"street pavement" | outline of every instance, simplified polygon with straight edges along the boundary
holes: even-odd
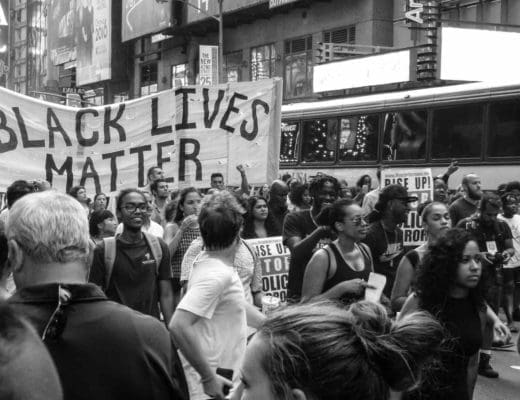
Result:
[[[493,350],[491,365],[499,372],[500,376],[498,379],[491,379],[479,376],[478,378],[473,400],[520,400],[520,356],[517,351],[516,346],[518,334],[515,334],[513,338],[515,346],[505,349],[497,350]],[[516,325],[520,326],[519,321]]]

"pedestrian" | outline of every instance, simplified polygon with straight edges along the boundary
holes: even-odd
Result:
[[[84,187],[82,186],[73,186],[69,191],[69,195],[76,199],[82,206],[84,209],[87,216],[88,217],[90,213],[89,199],[87,195],[87,193]]]
[[[92,211],[101,211],[106,209],[108,205],[108,199],[107,197],[104,193],[100,192],[94,196]]]
[[[168,248],[162,239],[150,234],[141,232],[148,208],[148,204],[142,192],[137,189],[124,189],[119,194],[116,205],[118,218],[122,221],[123,232],[113,238],[106,239],[96,247],[90,274],[90,281],[102,287],[108,298],[145,314],[153,316],[159,319],[161,313],[167,325],[173,313],[173,296],[171,282],[170,256]]]
[[[418,211],[421,217],[422,227],[427,236],[427,240],[421,245],[405,254],[401,260],[397,269],[394,285],[391,294],[391,304],[394,312],[399,312],[414,285],[418,268],[423,257],[430,247],[451,228],[451,222],[447,206],[443,203],[435,201],[427,204],[423,207],[419,206]]]
[[[7,263],[8,257],[8,244],[7,239],[4,232],[0,232],[0,301],[4,300],[11,296],[12,292],[14,292],[14,283],[11,284],[12,280],[12,272]]]
[[[409,314],[418,310],[424,310],[436,317],[450,335],[452,347],[440,353],[442,363],[440,367],[430,371],[428,382],[407,398],[414,399],[448,399],[467,400],[472,399],[477,376],[476,371],[478,351],[482,341],[481,324],[489,321],[497,332],[505,337],[510,335],[508,330],[486,303],[481,293],[482,256],[475,238],[468,232],[461,229],[452,229],[434,243],[424,258],[417,277],[416,291],[408,297],[398,319],[406,318]]]
[[[150,186],[151,193],[153,197],[152,207],[153,211],[152,210],[151,220],[155,222],[164,227],[166,223],[164,219],[164,210],[169,201],[169,197],[170,195],[168,186],[168,182],[164,179],[156,179]]]
[[[310,209],[312,200],[309,190],[309,185],[305,183],[301,183],[297,181],[291,184],[290,189],[288,196],[291,203],[293,207],[291,211],[299,211],[303,210]]]
[[[205,250],[197,256],[190,275],[187,292],[179,304],[169,325],[173,336],[180,349],[187,378],[191,400],[204,400],[210,398],[225,399],[225,386],[237,388],[239,380],[239,367],[245,351],[247,335],[246,325],[256,328],[263,318],[259,311],[245,301],[244,290],[239,277],[233,266],[236,251],[239,241],[239,233],[242,223],[243,210],[231,194],[223,191],[205,198],[199,217],[200,230]],[[217,368],[226,370],[230,374],[225,378],[217,374]]]
[[[371,223],[366,236],[362,241],[367,244],[371,251],[374,263],[374,270],[375,272],[386,276],[387,280],[383,293],[388,298],[390,298],[395,279],[397,268],[404,251],[403,238],[403,233],[399,226],[407,221],[410,208],[409,204],[418,200],[417,197],[409,196],[407,190],[403,186],[395,184],[391,184],[382,189],[378,200],[372,213],[368,217]]]
[[[3,209],[0,215],[0,231],[4,231],[5,227],[9,214],[9,210],[14,204],[17,200],[26,195],[30,193],[34,192],[34,186],[30,182],[23,180],[17,180],[12,183],[7,189],[6,194],[6,198],[7,208]]]
[[[165,240],[168,246],[171,256],[172,279],[174,302],[175,307],[180,300],[181,290],[180,278],[181,274],[181,263],[186,251],[194,240],[200,236],[200,231],[198,223],[198,217],[200,209],[201,200],[201,196],[197,189],[190,187],[182,190],[177,204],[176,213],[173,224],[170,225],[168,231],[165,235]]]
[[[497,315],[501,304],[503,283],[503,267],[514,253],[511,230],[506,222],[498,220],[498,215],[502,207],[500,199],[496,194],[485,194],[480,201],[479,212],[460,221],[457,226],[470,232],[475,238],[481,252],[486,255],[483,261],[483,275],[484,297],[491,308]],[[494,341],[493,326],[488,322],[485,327],[478,371],[480,375],[490,378],[498,378],[498,372],[493,369],[490,363],[491,355],[491,346],[501,347],[510,344],[502,341]]]
[[[115,234],[117,226],[117,221],[115,217],[111,211],[103,209],[92,212],[89,218],[89,230],[90,236],[94,244],[96,245],[102,242],[104,238],[113,237]]]
[[[268,207],[270,224],[275,228],[275,232],[277,236],[282,234],[282,231],[285,217],[289,212],[287,203],[289,191],[287,184],[280,180],[275,180],[271,185],[269,192]]]
[[[52,191],[27,195],[18,201],[11,210],[8,222],[7,236],[9,241],[11,262],[18,291],[9,300],[17,314],[28,318],[47,347],[57,368],[63,390],[65,400],[186,399],[185,382],[171,338],[163,324],[155,319],[108,300],[98,286],[87,283],[91,249],[88,230],[88,220],[80,204],[67,195]],[[146,206],[141,193],[130,192],[122,196],[118,208],[128,213],[131,203]],[[140,227],[136,226],[135,232],[140,232]]]
[[[325,206],[332,204],[339,197],[340,187],[336,178],[325,175],[320,175],[313,180],[310,186],[310,191],[313,201],[311,209],[288,214],[284,222],[283,231],[283,244],[289,248],[291,254],[287,287],[288,291],[288,298],[292,301],[296,302],[300,301],[305,269],[313,254],[317,249],[323,247],[335,238],[334,234],[327,225],[319,225],[316,219],[319,214]]]
[[[390,398],[390,390],[402,391],[420,384],[422,373],[443,339],[443,331],[438,323],[425,313],[415,313],[395,323],[390,320],[382,306],[367,302],[355,303],[347,310],[330,303],[315,303],[288,307],[272,313],[262,325],[249,344],[241,370],[244,400],[285,400],[289,399],[338,400],[378,400]]]
[[[337,235],[337,239],[314,253],[305,270],[302,292],[302,301],[307,301],[313,299],[339,299],[344,305],[360,300],[363,296],[368,283],[369,274],[373,271],[372,258],[368,245],[359,242],[365,237],[368,225],[364,220],[361,207],[353,200],[341,199],[335,201],[332,205],[326,206],[318,216],[317,224],[329,227]]]
[[[476,212],[478,208],[479,202],[483,194],[481,187],[481,181],[479,176],[475,174],[468,174],[463,177],[462,184],[463,196],[452,202],[449,209],[452,226],[457,226],[459,221],[470,216]]]
[[[273,221],[269,217],[269,211],[266,199],[252,195],[248,200],[247,208],[247,212],[244,218],[244,225],[241,234],[242,239],[262,238],[275,236],[279,236],[279,233],[275,226],[273,226]]]

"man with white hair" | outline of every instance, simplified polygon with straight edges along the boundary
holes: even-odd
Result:
[[[88,221],[81,205],[72,197],[52,191],[26,195],[11,208],[7,226],[10,266],[13,270],[17,291],[9,300],[18,313],[28,318],[47,347],[56,365],[63,388],[64,400],[101,399],[187,399],[185,380],[171,339],[163,324],[156,319],[109,300],[98,286],[87,283],[90,261],[90,253]]]

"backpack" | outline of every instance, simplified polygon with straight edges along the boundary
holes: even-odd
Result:
[[[104,290],[108,289],[114,266],[116,255],[116,244],[117,236],[113,237],[103,238],[104,246],[104,253],[105,275],[105,281]],[[144,237],[151,251],[153,257],[156,262],[156,273],[158,276],[158,270],[162,260],[162,250],[159,239],[157,237],[146,232],[143,232]]]

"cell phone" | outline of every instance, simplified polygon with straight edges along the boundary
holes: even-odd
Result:
[[[384,288],[386,284],[386,276],[376,273],[371,272],[369,275],[368,284],[374,288],[365,288],[365,300],[373,302],[379,302],[381,298]]]
[[[232,369],[220,368],[220,367],[216,369],[216,374],[217,374],[231,381],[232,381],[233,375],[233,371]],[[223,391],[224,395],[228,395],[231,388],[230,386],[226,385],[225,387],[224,385]]]

